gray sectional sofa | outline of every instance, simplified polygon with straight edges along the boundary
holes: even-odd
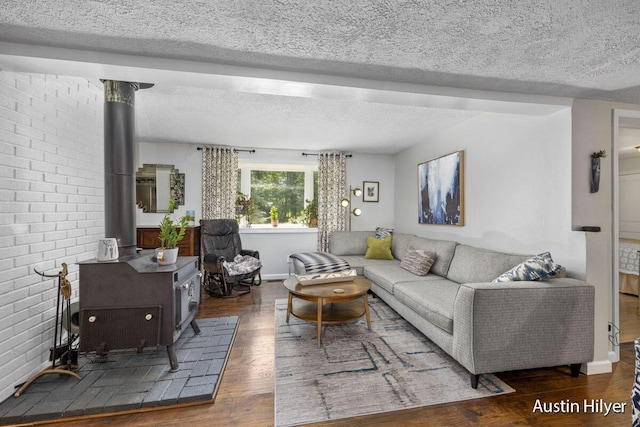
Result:
[[[392,252],[394,260],[365,259],[367,236],[374,236],[374,231],[332,232],[329,243],[329,252],[347,260],[351,267],[371,281],[371,291],[465,367],[471,373],[471,385],[476,389],[480,374],[533,368],[570,365],[572,376],[578,376],[581,364],[593,360],[594,336],[594,287],[586,282],[565,277],[539,281],[524,281],[501,283],[491,283],[498,276],[527,259],[530,255],[508,254],[442,240],[435,240],[408,234],[394,233],[392,237]],[[399,265],[405,252],[410,247],[435,252],[437,257],[427,276],[416,276]]]

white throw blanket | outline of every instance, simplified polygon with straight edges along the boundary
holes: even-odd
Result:
[[[254,257],[245,255],[237,255],[232,262],[224,261],[223,266],[227,271],[229,275],[233,276],[246,274],[251,273],[259,269],[262,265],[260,260]]]

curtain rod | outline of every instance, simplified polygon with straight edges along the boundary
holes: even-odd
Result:
[[[303,152],[302,155],[303,156],[319,156],[319,153],[307,153]],[[350,158],[354,156],[351,154],[346,154],[345,157]]]
[[[232,149],[236,152],[243,152],[254,153],[257,151],[254,149],[238,149],[234,148]],[[199,151],[203,150],[203,147],[198,146],[196,149]]]

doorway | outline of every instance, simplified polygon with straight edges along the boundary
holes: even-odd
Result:
[[[613,246],[614,251],[613,262],[613,301],[612,320],[613,330],[611,335],[616,355],[618,354],[617,344],[633,341],[640,336],[640,307],[638,297],[639,290],[640,267],[638,263],[640,247],[640,150],[640,111],[614,110],[613,121],[613,166],[612,170],[614,187],[613,192]]]

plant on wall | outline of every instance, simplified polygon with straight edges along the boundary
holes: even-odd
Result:
[[[601,162],[601,158],[606,158],[606,150],[600,150],[591,154],[591,171],[590,192],[595,193],[599,191],[600,176]]]

